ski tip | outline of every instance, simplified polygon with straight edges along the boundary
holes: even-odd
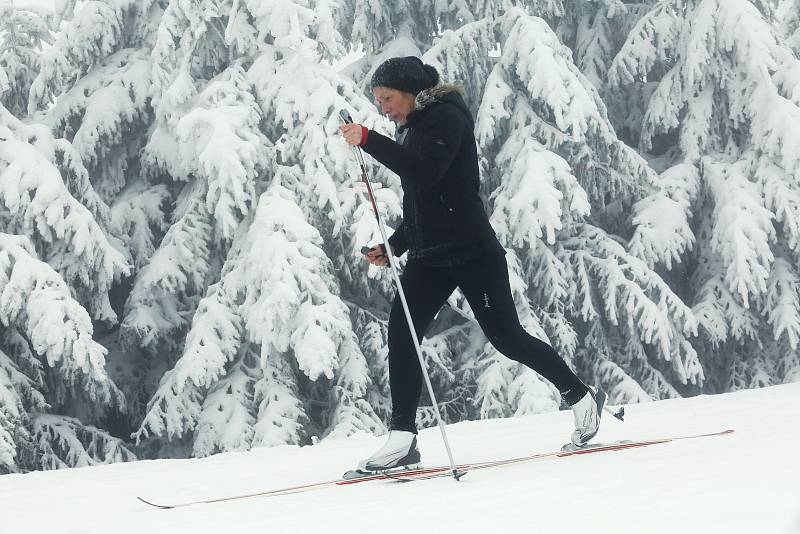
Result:
[[[148,501],[140,497],[137,497],[137,499],[146,504],[160,509],[172,509],[173,507],[174,506],[165,505],[161,505],[154,503]]]

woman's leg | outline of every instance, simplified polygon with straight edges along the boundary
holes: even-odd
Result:
[[[388,328],[389,373],[392,402],[392,413],[391,430],[402,430],[416,433],[415,419],[422,387],[422,372],[399,295],[396,293],[391,309]],[[433,268],[412,260],[407,263],[401,278],[401,282],[416,332],[420,342],[427,328],[441,307],[455,288],[455,283],[443,274],[442,269]]]
[[[465,265],[453,268],[452,272],[456,282],[466,297],[480,326],[491,343],[500,353],[529,367],[554,384],[568,405],[574,404],[587,393],[588,388],[572,371],[566,363],[549,344],[528,334],[520,324],[510,287],[507,263],[504,255],[496,254],[479,258]]]

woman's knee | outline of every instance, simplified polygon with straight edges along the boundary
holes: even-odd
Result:
[[[521,326],[515,327],[512,325],[508,325],[504,328],[494,329],[485,333],[492,346],[499,352],[512,359],[519,360],[519,354],[523,352],[528,344],[528,338],[530,337]]]

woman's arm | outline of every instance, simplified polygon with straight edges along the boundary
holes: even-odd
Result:
[[[362,148],[377,160],[405,180],[423,189],[434,187],[444,175],[451,164],[460,147],[467,121],[463,112],[452,104],[443,104],[436,107],[425,120],[422,128],[418,130],[420,150],[416,151],[403,146],[376,131],[369,131],[366,141]]]
[[[409,247],[404,228],[404,223],[402,220],[400,224],[392,235],[388,240],[391,249],[395,256],[400,256],[407,251]]]

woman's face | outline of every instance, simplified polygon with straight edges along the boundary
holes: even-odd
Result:
[[[405,124],[408,116],[415,108],[415,95],[394,89],[380,86],[373,89],[373,93],[383,114],[387,115],[390,119],[401,125]]]

